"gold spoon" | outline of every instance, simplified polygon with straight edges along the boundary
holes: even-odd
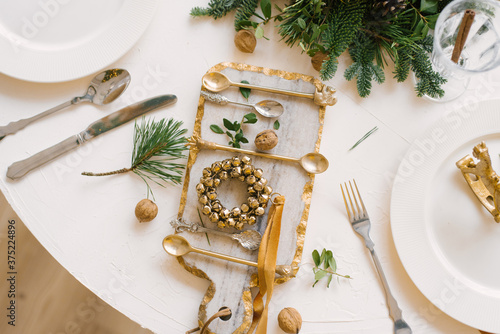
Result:
[[[165,237],[163,241],[163,247],[166,252],[171,255],[176,257],[185,255],[191,252],[195,252],[201,254],[229,261],[254,267],[258,267],[258,264],[255,262],[214,252],[209,251],[197,248],[190,245],[188,241],[184,238],[178,235],[170,235]],[[299,269],[288,265],[277,265],[276,268],[276,273],[284,277],[289,276],[294,276],[294,269]]]
[[[0,140],[4,138],[7,135],[15,133],[30,124],[42,118],[58,111],[71,105],[78,104],[82,102],[89,102],[98,105],[104,105],[110,103],[120,96],[127,87],[131,79],[131,77],[128,71],[123,69],[110,69],[96,75],[91,81],[84,96],[76,97],[71,100],[31,117],[12,122],[5,126],[0,126]]]
[[[193,136],[189,138],[187,146],[195,147],[202,149],[220,150],[238,153],[248,154],[268,158],[298,163],[307,173],[316,174],[322,173],[328,169],[329,165],[328,159],[321,154],[315,152],[309,153],[299,158],[295,158],[283,156],[267,153],[263,153],[249,150],[234,148],[229,146],[221,145],[212,142],[206,141],[197,136]]]
[[[223,74],[219,72],[211,72],[205,74],[202,78],[202,85],[208,90],[215,92],[220,92],[226,89],[231,86],[253,89],[274,93],[284,94],[287,95],[312,99],[314,100],[314,93],[305,93],[286,90],[268,87],[258,86],[249,84],[234,82],[227,77]]]

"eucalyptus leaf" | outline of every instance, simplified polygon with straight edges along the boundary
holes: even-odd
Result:
[[[255,33],[255,38],[262,38],[264,35],[264,31],[261,25],[260,25],[256,28]]]
[[[328,274],[326,271],[322,270],[318,270],[315,274],[315,280],[320,280]]]
[[[245,144],[249,142],[247,138],[246,137],[242,137],[240,140],[240,142],[245,143]]]
[[[245,115],[244,114],[244,119],[245,119],[243,123],[248,123],[253,124],[257,122],[258,120],[256,114],[252,113],[250,113]]]
[[[224,130],[221,129],[218,125],[212,124],[211,126],[210,124],[210,129],[215,133],[220,134],[224,134]]]
[[[332,280],[333,276],[334,275],[330,274],[327,279],[327,287],[328,289]]]
[[[276,131],[277,130],[280,128],[280,124],[278,120],[275,120],[274,124],[273,122],[273,127]]]
[[[257,119],[257,117],[255,113],[247,113],[249,114],[245,114],[244,117],[245,119],[249,120],[253,119]]]
[[[430,15],[426,17],[427,21],[427,23],[430,29],[435,29],[436,22],[439,16],[439,14],[433,14],[435,15]]]
[[[320,260],[320,256],[318,251],[316,250],[315,249],[312,253],[313,260],[315,264],[316,267],[319,267],[321,263]]]
[[[238,132],[240,130],[241,126],[241,125],[238,121],[234,121],[236,122],[233,122],[233,131]]]
[[[260,3],[262,12],[264,15],[266,19],[267,19],[271,18],[272,8],[271,1],[269,0],[261,0]]]
[[[329,263],[328,263],[330,268],[331,268],[333,272],[336,272],[337,270],[337,266],[335,258],[333,256],[329,259]]]
[[[232,122],[225,118],[223,118],[223,123],[225,127],[229,130],[234,130],[234,126]]]
[[[421,0],[420,5],[420,11],[425,13],[432,14],[437,13],[438,9],[438,0]]]
[[[332,258],[333,260],[333,254],[331,250],[328,250],[325,255],[324,264],[324,268],[327,269],[328,269],[329,265],[331,261]]]
[[[304,20],[302,18],[298,18],[297,21],[297,23],[302,30],[304,30],[306,28],[306,24]]]
[[[326,249],[323,249],[320,257],[320,264],[324,262],[326,254]]]
[[[240,87],[239,89],[244,98],[248,100],[249,97],[251,92],[251,89],[247,88]],[[249,84],[249,82],[245,80],[242,80],[241,83]]]

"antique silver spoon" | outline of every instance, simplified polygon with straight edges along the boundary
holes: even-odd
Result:
[[[127,87],[131,79],[131,77],[128,71],[123,69],[111,69],[100,73],[93,78],[84,96],[76,97],[71,100],[31,117],[12,122],[5,126],[0,126],[0,140],[4,138],[7,135],[12,134],[32,123],[42,118],[58,111],[71,105],[78,104],[82,102],[89,102],[98,105],[104,105],[110,103],[120,96]]]
[[[227,255],[209,251],[191,246],[188,241],[184,238],[178,235],[170,235],[165,237],[163,241],[163,247],[166,252],[171,255],[176,257],[185,255],[191,252],[195,252],[201,254],[225,260],[250,266],[255,267],[259,265],[255,262]],[[294,272],[299,267],[293,267],[289,265],[276,265],[276,274],[286,277],[291,277],[295,276]]]
[[[283,106],[279,102],[271,100],[264,100],[254,104],[244,103],[229,100],[229,99],[219,94],[207,92],[208,91],[201,91],[201,95],[207,100],[211,102],[216,103],[220,105],[233,104],[245,106],[252,108],[260,114],[265,117],[269,117],[271,118],[278,117],[283,114],[284,110]]]
[[[249,250],[255,250],[259,248],[262,237],[258,231],[252,230],[247,230],[242,232],[236,233],[229,233],[206,228],[203,227],[196,223],[188,223],[181,219],[177,219],[170,222],[174,228],[176,232],[189,231],[189,232],[198,233],[204,232],[219,235],[230,238],[237,241],[243,247]]]

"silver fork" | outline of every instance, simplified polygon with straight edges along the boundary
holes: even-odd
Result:
[[[354,188],[350,180],[349,183],[349,188],[346,182],[344,185],[349,201],[347,201],[342,184],[340,185],[348,217],[355,232],[362,236],[365,242],[366,247],[369,249],[379,275],[382,282],[389,310],[389,314],[394,322],[394,334],[411,334],[412,330],[402,318],[402,312],[391,292],[387,281],[380,262],[374,250],[374,244],[369,235],[371,225],[368,214],[363,202],[357,186],[355,180],[353,180]]]

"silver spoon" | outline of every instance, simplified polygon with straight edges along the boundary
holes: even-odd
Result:
[[[283,114],[284,110],[283,106],[279,102],[272,100],[264,100],[259,102],[255,104],[243,103],[229,100],[229,99],[219,94],[207,92],[208,91],[201,91],[201,95],[207,100],[211,102],[216,103],[220,105],[233,104],[245,106],[253,108],[256,111],[263,116],[272,118],[281,116]]]
[[[262,157],[298,163],[306,172],[313,174],[317,174],[325,172],[329,168],[329,163],[326,157],[319,153],[314,152],[308,153],[300,158],[295,158],[268,153],[264,153],[248,150],[235,148],[233,147],[222,145],[204,140],[198,136],[193,135],[188,140],[187,146],[202,149],[221,150],[231,152],[247,154]]]
[[[201,233],[203,232],[215,234],[230,238],[237,241],[244,248],[251,250],[255,250],[259,248],[262,237],[258,231],[252,230],[247,230],[242,232],[236,233],[229,233],[206,228],[203,227],[196,223],[188,223],[181,219],[177,219],[170,222],[172,226],[176,232],[188,231],[194,233]]]
[[[5,126],[0,126],[0,140],[4,138],[7,135],[12,134],[32,123],[42,118],[58,111],[71,105],[78,104],[82,102],[90,102],[97,105],[104,105],[110,103],[120,96],[127,87],[131,79],[131,77],[128,71],[123,69],[111,69],[100,73],[93,78],[85,94],[80,97],[76,97],[71,100],[31,117],[26,119],[22,119],[18,121],[12,122]]]
[[[184,238],[178,235],[170,235],[165,237],[163,241],[163,247],[166,252],[171,255],[176,257],[185,255],[191,252],[195,252],[201,254],[225,260],[250,266],[255,267],[259,265],[255,262],[247,260],[201,249],[191,246],[188,241]],[[276,265],[276,273],[282,276],[295,276],[294,271],[299,268],[286,265]]]

